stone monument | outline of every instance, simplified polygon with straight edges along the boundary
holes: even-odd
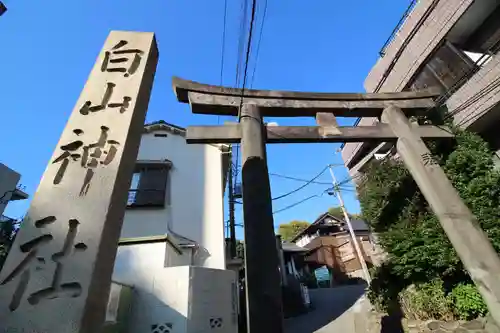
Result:
[[[0,332],[77,333],[97,333],[104,321],[114,261],[126,206],[128,191],[138,150],[158,58],[158,51],[153,33],[112,31],[108,37],[50,160],[4,266],[0,274]]]

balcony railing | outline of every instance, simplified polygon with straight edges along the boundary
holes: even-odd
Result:
[[[413,9],[416,4],[418,0],[412,0],[395,27],[386,41],[379,52],[380,57],[381,56],[382,58],[385,54],[386,49],[390,43],[394,40],[396,34],[404,23]]]
[[[13,222],[16,220],[14,219],[13,219],[4,215],[0,215],[0,223],[9,222]]]
[[[165,190],[153,189],[131,189],[128,193],[127,207],[163,207],[165,204]]]

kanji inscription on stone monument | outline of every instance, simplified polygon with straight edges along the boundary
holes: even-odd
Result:
[[[158,58],[158,51],[153,33],[112,31],[106,41],[49,162],[30,207],[0,275],[0,332],[75,333],[94,333],[99,331],[104,321],[115,256],[129,189]]]

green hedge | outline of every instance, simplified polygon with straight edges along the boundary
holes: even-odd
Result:
[[[363,215],[373,231],[377,233],[382,247],[388,255],[388,261],[383,265],[375,269],[370,295],[373,301],[386,308],[398,300],[398,294],[408,286],[421,284],[436,279],[441,280],[443,292],[448,295],[458,285],[468,285],[467,292],[474,288],[455,251],[411,176],[401,161],[394,159],[386,159],[382,161],[373,161],[367,167],[359,188],[359,198]],[[465,202],[476,216],[481,226],[486,232],[495,249],[500,253],[500,171],[495,170],[491,152],[487,144],[477,135],[467,132],[457,132],[455,144],[431,145],[431,150]],[[460,317],[475,316],[483,313],[471,306],[459,296],[465,287],[461,287],[454,298],[454,312]]]

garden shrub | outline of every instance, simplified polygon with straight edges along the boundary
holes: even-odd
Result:
[[[435,279],[429,282],[410,286],[403,291],[400,296],[406,308],[416,319],[423,320],[431,319],[448,320],[453,319],[453,303],[450,297],[446,295],[443,289],[443,282],[439,279]]]
[[[474,285],[470,284],[459,284],[452,290],[451,295],[452,300],[454,304],[454,311],[456,316],[461,319],[465,320],[469,320],[475,318],[479,316],[485,316],[487,312],[487,307],[477,289]]]
[[[412,295],[415,306],[421,311],[429,313],[426,309],[426,304],[440,304],[434,312],[429,310],[431,315],[437,317],[446,316],[445,303],[452,308],[452,312],[458,317],[469,318],[485,314],[472,291],[472,282],[441,226],[402,161],[396,158],[387,158],[381,161],[374,160],[365,167],[364,174],[358,187],[358,195],[363,216],[373,232],[377,233],[380,245],[387,254],[386,264],[373,269],[373,281],[368,295],[374,304],[385,309],[396,303],[399,295],[410,285],[415,285],[416,295]],[[478,135],[467,132],[457,132],[454,144],[431,144],[430,148],[436,160],[442,167],[461,197],[474,214],[496,250],[500,253],[500,170],[495,169],[491,152],[487,144]],[[435,292],[439,284],[442,291],[437,298],[427,298],[420,294]],[[443,293],[450,300],[443,302]]]

